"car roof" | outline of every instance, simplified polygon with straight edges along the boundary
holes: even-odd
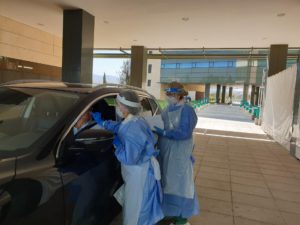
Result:
[[[0,86],[15,88],[30,88],[41,89],[56,90],[72,92],[83,93],[91,93],[96,91],[100,89],[130,89],[149,94],[145,90],[133,86],[116,84],[94,84],[72,83],[55,81],[37,80],[17,80],[15,81],[8,82],[6,83],[0,84]]]

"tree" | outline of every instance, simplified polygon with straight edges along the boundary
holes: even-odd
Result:
[[[106,76],[105,72],[104,71],[103,80],[103,84],[106,84],[107,83]]]
[[[120,84],[129,84],[130,74],[130,60],[125,60],[127,61],[123,61],[123,66],[122,64],[121,70],[119,74],[120,82]]]

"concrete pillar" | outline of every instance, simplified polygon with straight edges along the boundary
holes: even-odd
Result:
[[[210,89],[210,84],[205,84],[205,99],[206,97],[209,101]]]
[[[254,102],[255,98],[254,100],[255,96],[255,85],[252,85],[251,88],[251,93],[250,104],[253,105],[254,105]]]
[[[92,83],[93,60],[94,38],[94,16],[81,9],[75,10],[64,10],[63,17],[63,46],[62,69],[62,81],[68,82],[79,83]]]
[[[220,103],[220,93],[221,85],[219,84],[217,84],[216,97],[216,102],[217,104]]]
[[[226,90],[226,86],[222,86],[222,98],[221,102],[224,103],[225,103]]]
[[[147,56],[147,51],[145,47],[143,46],[132,46],[131,51],[131,68],[130,81],[130,85],[142,88],[145,88],[146,86],[146,82]]]
[[[244,84],[243,93],[243,101],[247,101],[248,100],[248,96],[249,86],[248,84]]]
[[[230,87],[229,90],[229,96],[231,103],[232,101],[232,99],[233,87]]]
[[[254,102],[256,106],[258,105],[259,97],[260,88],[261,87],[257,86],[255,88],[255,102]]]
[[[279,72],[286,69],[287,58],[288,50],[288,45],[286,44],[282,44],[284,45],[272,45],[270,46],[269,61],[269,65],[268,76],[271,76],[278,73]]]

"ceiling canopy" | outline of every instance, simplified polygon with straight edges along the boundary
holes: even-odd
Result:
[[[95,16],[95,29],[94,48],[129,48],[133,45],[142,45],[148,48],[234,48],[268,47],[272,44],[287,44],[291,47],[300,47],[300,31],[299,27],[300,17],[300,0],[254,0],[250,1],[234,0],[83,0],[0,0],[0,14],[15,20],[62,37],[63,10],[80,8]]]

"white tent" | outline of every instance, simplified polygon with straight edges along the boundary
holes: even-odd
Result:
[[[290,144],[292,136],[296,137],[298,142],[298,146],[300,146],[299,130],[299,123],[293,126],[293,122],[294,100],[296,83],[297,73],[297,63],[295,65],[277,74],[267,78],[266,96],[263,111],[263,118],[262,127],[265,132],[274,138],[274,140],[283,145],[286,149],[290,150]],[[299,147],[295,157],[300,158],[300,147]]]

